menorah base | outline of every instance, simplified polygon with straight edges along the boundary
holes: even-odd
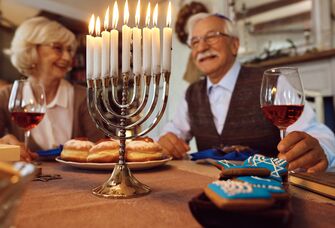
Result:
[[[114,168],[113,172],[111,176],[104,184],[93,189],[92,192],[94,195],[105,198],[131,198],[140,196],[148,194],[151,191],[149,187],[139,182],[131,173],[127,165],[117,164]]]

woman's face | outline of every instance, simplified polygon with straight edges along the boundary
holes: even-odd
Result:
[[[50,44],[46,44],[38,45],[37,49],[38,57],[36,76],[40,79],[45,78],[49,80],[60,79],[64,78],[72,64],[73,51],[71,48],[60,43],[52,43]]]

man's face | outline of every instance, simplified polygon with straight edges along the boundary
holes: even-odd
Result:
[[[221,19],[215,16],[211,16],[206,18],[199,21],[194,25],[192,33],[192,38],[197,37],[207,37],[212,34],[218,34],[220,31],[222,34],[207,40],[204,39],[200,39],[196,46],[192,48],[192,56],[194,60],[197,67],[205,74],[211,79],[222,77],[230,68],[234,62],[236,57],[239,45],[239,39],[224,35],[221,35],[225,33],[225,22]]]

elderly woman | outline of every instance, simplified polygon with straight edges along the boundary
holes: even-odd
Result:
[[[8,102],[11,86],[0,89],[0,138],[0,143],[16,144],[21,145],[21,158],[28,161],[37,156],[31,152],[40,149],[49,149],[64,143],[68,140],[75,137],[85,137],[94,141],[105,136],[98,131],[91,119],[87,109],[85,88],[68,82],[64,78],[67,72],[71,69],[72,61],[77,46],[74,34],[62,25],[56,22],[43,17],[36,17],[26,21],[20,25],[15,34],[8,53],[11,57],[11,62],[18,71],[32,80],[36,81],[43,85],[45,90],[46,95],[47,111],[43,119],[37,127],[31,131],[31,136],[29,142],[29,150],[25,151],[23,145],[24,135],[24,131],[15,124],[11,119],[8,109]]]

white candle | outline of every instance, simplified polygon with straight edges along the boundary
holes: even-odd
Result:
[[[163,30],[163,55],[162,68],[163,72],[171,72],[171,57],[172,39],[172,29],[170,28],[171,20],[171,3],[170,1],[168,6],[167,21],[167,28],[166,26]]]
[[[130,72],[130,51],[131,33],[131,29],[127,25],[129,17],[128,2],[127,0],[126,0],[124,12],[124,23],[125,23],[122,27],[122,73]]]
[[[143,68],[144,74],[149,75],[151,75],[151,56],[152,38],[152,34],[151,29],[148,28],[148,26],[150,22],[150,2],[149,2],[146,15],[146,26],[147,27],[143,28]]]
[[[116,30],[117,27],[119,15],[118,14],[118,6],[116,0],[114,3],[113,9],[113,13],[112,28],[113,28],[111,32],[110,53],[110,75],[113,76],[118,76],[118,41],[119,33],[117,29]]]
[[[146,27],[144,28],[143,29],[143,70],[146,75],[151,75],[151,59],[152,35],[151,29],[150,29]]]
[[[122,73],[129,72],[130,72],[130,47],[131,33],[131,29],[127,25],[123,25],[122,28]]]
[[[119,34],[117,30],[115,29],[114,28],[111,32],[111,59],[110,57],[111,64],[110,62],[111,66],[110,72],[111,76],[117,76],[118,74],[118,38]]]
[[[158,4],[156,4],[154,11],[153,19],[154,23],[154,28],[152,28],[152,61],[153,73],[156,74],[160,73],[160,29],[156,27],[157,23],[158,13]]]
[[[92,15],[89,24],[89,35],[86,35],[86,78],[88,79],[92,79],[93,75],[93,68],[94,64],[93,60],[94,50],[94,38],[92,35],[94,31],[94,24],[95,20],[94,15]]]
[[[141,29],[138,28],[138,27],[134,27],[136,28],[133,28],[133,70],[134,74],[141,74]]]
[[[107,31],[108,27],[109,15],[109,8],[108,6],[106,13],[104,21],[104,27],[105,31],[102,32],[102,76],[105,77],[109,76],[110,52],[110,32]]]
[[[133,72],[136,76],[137,75],[141,74],[141,29],[138,28],[138,27],[140,20],[140,1],[138,1],[135,18],[136,27],[133,28]]]
[[[101,77],[101,58],[102,42],[102,38],[100,37],[95,37],[94,40],[94,71],[93,76],[95,79]]]
[[[109,76],[109,59],[110,55],[109,51],[110,37],[110,33],[107,31],[103,31],[102,34],[102,76],[105,77]]]
[[[93,50],[94,45],[93,40],[94,39],[93,36],[89,35],[86,35],[86,73],[87,79],[91,79],[93,75]]]
[[[102,39],[100,36],[100,21],[99,17],[97,17],[96,26],[96,37],[94,37],[94,68],[93,76],[95,79],[101,77],[101,59],[102,53],[101,55],[102,49]]]
[[[163,59],[162,68],[164,72],[171,72],[171,57],[172,39],[172,29],[168,27],[165,27],[163,30]]]

